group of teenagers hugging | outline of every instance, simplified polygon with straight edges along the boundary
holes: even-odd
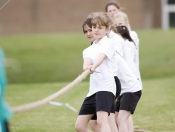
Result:
[[[107,3],[105,8],[106,12],[94,12],[88,15],[82,26],[84,34],[90,43],[90,46],[83,51],[83,70],[90,70],[90,78],[89,91],[81,106],[75,125],[76,132],[92,132],[90,131],[99,132],[134,132],[134,128],[132,116],[134,112],[142,94],[142,85],[139,67],[139,40],[136,32],[131,30],[127,14],[121,11],[119,4],[114,1],[111,1]]]

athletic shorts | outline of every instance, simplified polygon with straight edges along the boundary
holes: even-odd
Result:
[[[110,114],[111,113],[115,113],[115,99],[114,102],[111,108]],[[97,120],[97,114],[95,113],[91,119],[92,120]]]
[[[131,111],[131,115],[132,113],[133,115],[136,108],[138,102],[142,94],[142,91],[136,91],[138,92],[130,93],[132,92],[125,93],[118,98],[116,104],[116,110],[118,113],[120,109],[121,110]]]
[[[113,93],[106,91],[100,91],[96,93],[89,97],[86,97],[82,105],[80,110],[79,115],[86,115],[93,114],[95,115],[97,111],[103,111],[108,112],[108,116],[110,113],[111,109],[114,109],[113,105],[114,103],[114,97]]]
[[[121,84],[119,78],[116,76],[114,76],[115,81],[116,85],[116,94],[115,99],[118,98],[121,92]]]

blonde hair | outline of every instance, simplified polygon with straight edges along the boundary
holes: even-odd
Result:
[[[122,12],[118,12],[118,13],[114,15],[112,19],[113,21],[118,18],[123,18],[129,25],[129,21],[128,16],[126,13]]]
[[[103,12],[92,12],[94,13],[90,13],[87,17],[87,19],[93,19],[91,20],[92,26],[97,24],[105,26],[106,28],[110,27],[114,32],[118,34],[117,30],[111,19],[111,17],[110,19],[108,15],[107,17],[107,14]]]
[[[103,12],[95,12],[97,13],[93,13],[93,17],[91,22],[92,24],[92,26],[94,26],[98,24],[107,27],[105,28],[110,28],[112,24],[113,24],[111,19]]]
[[[87,17],[87,19],[92,18],[95,16],[96,12],[94,12],[90,13]]]

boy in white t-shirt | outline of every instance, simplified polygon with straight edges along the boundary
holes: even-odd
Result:
[[[91,45],[95,40],[95,39],[92,33],[92,25],[91,23],[93,14],[92,12],[84,22],[82,26],[84,35],[85,35],[89,42],[91,42]],[[111,132],[117,132],[117,130],[115,120],[115,103],[114,101],[113,108],[110,112],[110,116],[108,116],[108,121],[110,126]],[[114,77],[116,85],[116,95],[115,99],[116,98],[120,95],[121,89],[121,85],[119,80],[117,76],[117,72],[118,68],[116,67],[117,65],[117,60],[113,67],[115,67],[114,73]],[[98,126],[97,123],[97,118],[96,113],[91,119],[89,122],[90,127],[92,128],[94,132],[98,132],[100,131]],[[117,38],[116,41],[118,45],[120,41],[120,40],[124,41],[118,34],[118,36],[122,39],[118,40]],[[121,46],[119,45],[120,46],[115,46],[117,47]],[[114,36],[114,34],[111,35]]]
[[[92,23],[92,29],[93,35],[96,39],[93,44],[84,50],[83,53],[84,63],[83,67],[84,71],[89,69],[91,73],[90,78],[90,84],[89,91],[83,103],[78,116],[75,126],[77,132],[90,132],[90,131],[87,127],[87,125],[90,120],[93,116],[93,115],[97,114],[97,125],[98,125],[101,132],[111,132],[110,127],[108,121],[108,115],[109,115],[113,105],[114,99],[116,92],[116,88],[114,78],[114,73],[111,60],[115,57],[116,53],[115,52],[115,46],[112,40],[108,38],[106,36],[110,29],[111,20],[103,13],[96,13],[96,16],[93,16]]]

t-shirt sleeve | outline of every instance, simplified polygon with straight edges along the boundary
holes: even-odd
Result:
[[[134,59],[134,58],[136,51],[136,47],[134,43],[127,40],[126,39],[128,49],[129,49],[128,53],[129,53],[132,59],[133,61]]]
[[[107,57],[107,58],[111,59],[111,58],[115,53],[116,52],[115,49],[115,45],[112,40],[110,41],[102,44],[104,45],[101,46],[100,53],[101,53],[105,54]]]
[[[135,31],[131,31],[130,33],[131,37],[136,45],[138,48],[139,46],[139,39],[137,33]]]
[[[122,39],[118,38],[116,39],[115,40],[115,50],[122,56],[123,56],[123,52],[122,45],[124,42],[125,41],[121,38]]]
[[[116,35],[113,35],[112,39],[115,44],[115,48],[116,52],[117,52],[121,55],[119,56],[123,56],[123,47],[124,39],[118,34],[113,33]]]
[[[90,57],[90,52],[89,48],[87,48],[84,50],[83,51],[82,55],[83,53],[83,58],[85,61],[85,59]]]

